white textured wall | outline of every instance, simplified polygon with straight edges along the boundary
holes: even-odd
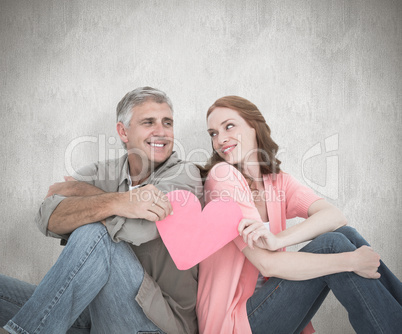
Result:
[[[58,241],[43,237],[33,223],[33,217],[47,191],[47,187],[67,173],[70,163],[76,167],[99,158],[107,158],[119,148],[114,129],[116,104],[127,91],[142,85],[151,85],[167,92],[175,106],[175,132],[184,159],[203,160],[209,145],[205,122],[205,112],[217,97],[232,94],[244,96],[258,105],[273,130],[273,136],[280,146],[283,169],[307,184],[311,184],[345,212],[351,224],[362,232],[398,276],[402,277],[401,245],[402,227],[400,223],[402,191],[401,143],[402,39],[402,1],[380,0],[250,1],[138,1],[128,0],[50,1],[0,0],[0,155],[0,217],[0,272],[37,284],[62,251]],[[345,312],[333,296],[326,301],[314,320],[318,333],[352,333]],[[84,135],[97,142],[82,142],[66,157],[70,144],[81,140]],[[195,149],[203,149],[190,156]]]

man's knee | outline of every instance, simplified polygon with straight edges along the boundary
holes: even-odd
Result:
[[[92,263],[96,262],[98,267],[103,266],[108,270],[110,266],[110,259],[113,249],[113,243],[104,225],[100,223],[93,223],[84,225],[74,230],[69,239],[66,246],[63,250],[61,257],[68,257],[65,261],[69,261],[69,259],[78,261],[80,263]],[[87,262],[90,257],[91,261]]]
[[[102,223],[98,222],[96,223],[92,223],[81,226],[74,230],[69,238],[68,242],[70,243],[74,242],[78,242],[81,240],[86,243],[87,243],[92,239],[97,239],[104,238],[106,235],[108,238],[108,233],[106,228]]]

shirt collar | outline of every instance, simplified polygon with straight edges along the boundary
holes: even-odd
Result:
[[[130,177],[129,166],[128,155],[127,153],[121,157],[120,164],[122,166],[120,175],[119,186],[126,182],[129,187],[132,183],[131,176]],[[154,170],[151,174],[147,180],[152,178],[154,175],[156,171],[163,170],[167,169],[176,164],[179,160],[177,152],[173,151],[169,158]]]

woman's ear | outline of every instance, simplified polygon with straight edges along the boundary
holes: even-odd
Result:
[[[128,141],[127,132],[126,128],[122,122],[118,122],[116,126],[117,131],[120,138],[123,143],[127,143]]]

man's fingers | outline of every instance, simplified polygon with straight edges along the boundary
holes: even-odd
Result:
[[[161,209],[163,212],[163,218],[159,219],[160,220],[164,219],[167,216],[172,212],[171,205],[167,205],[167,204],[160,201],[155,201],[157,202],[152,203],[150,209],[148,210],[152,211],[156,211],[153,209],[158,209],[158,211],[159,213]],[[161,215],[158,216],[162,217]]]
[[[172,208],[171,204],[166,195],[162,193],[162,194],[158,194],[159,196],[155,197],[153,202],[152,205],[156,205],[163,209],[166,213],[166,216],[172,213]],[[163,195],[161,196],[159,195]]]
[[[148,185],[140,189],[141,193],[139,197],[144,198],[145,201],[150,203],[151,205],[153,204],[157,205],[162,208],[169,214],[172,212],[172,207],[170,201],[169,201],[167,196],[160,190],[154,186],[152,185]]]
[[[169,211],[166,207],[161,206],[157,203],[152,203],[148,208],[147,210],[154,213],[158,216],[158,219],[156,220],[162,220],[167,217],[170,213],[172,211]]]
[[[172,211],[172,207],[170,202],[167,196],[167,195],[160,191],[158,198],[158,204],[167,209],[169,215]]]
[[[145,213],[143,218],[147,220],[155,222],[155,221],[159,221],[160,220],[158,215],[153,212],[149,211],[148,211]]]
[[[154,206],[149,206],[143,215],[143,218],[148,220],[151,221],[160,221],[166,218],[167,215],[165,210],[164,210],[160,207],[156,205]]]
[[[150,191],[152,192],[152,196],[150,196],[150,200],[148,202],[148,206],[147,210],[153,213],[157,216],[158,221],[162,220],[168,215],[172,212],[172,207],[170,202],[165,194],[156,188],[155,187]]]
[[[131,190],[130,195],[130,201],[135,201],[135,206],[132,208],[137,212],[134,214],[141,218],[143,218],[152,221],[158,221],[162,220],[167,216],[172,213],[172,207],[170,202],[165,194],[153,185],[146,185],[146,186],[139,188]]]

